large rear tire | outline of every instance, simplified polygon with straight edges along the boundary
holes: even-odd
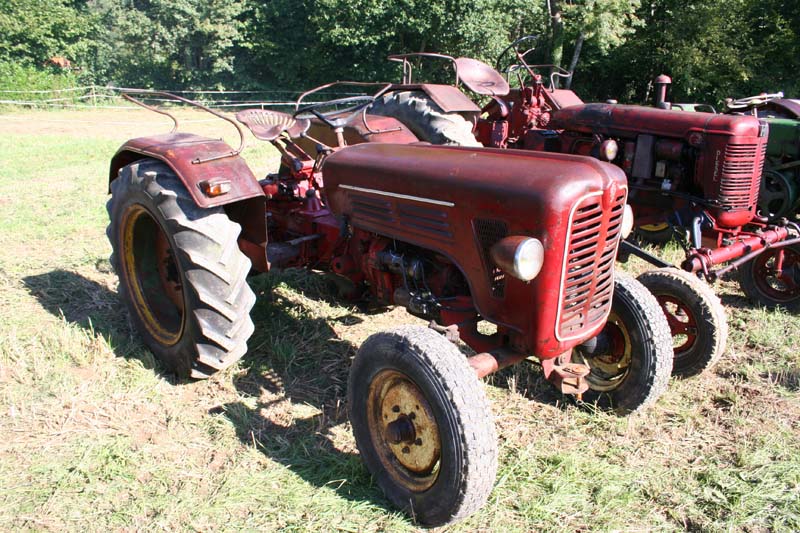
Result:
[[[473,147],[478,147],[482,146],[476,139],[472,132],[472,124],[461,115],[454,113],[446,113],[422,91],[396,91],[386,94],[374,102],[368,111],[371,114],[396,118],[410,129],[420,141],[425,141],[437,145],[451,145]]]
[[[439,526],[459,520],[479,509],[485,502],[493,486],[497,467],[497,443],[490,407],[481,383],[461,352],[441,335],[425,327],[406,326],[372,335],[359,349],[350,371],[348,397],[349,414],[357,446],[367,467],[390,501],[408,512],[420,522],[429,526]]]
[[[728,333],[728,328],[724,309],[719,299],[709,286],[690,273],[673,268],[663,268],[643,273],[637,278],[657,299],[667,319],[673,338],[674,356],[672,374],[684,378],[696,375],[713,366],[721,357],[725,350]]]
[[[586,364],[591,369],[587,379],[590,388],[584,395],[583,400],[622,415],[629,414],[643,410],[655,402],[667,388],[673,363],[672,337],[665,317],[655,297],[640,283],[630,276],[617,272],[615,276],[615,286],[612,307],[607,323],[601,335],[607,342],[607,347],[585,355],[578,350],[573,353],[573,362]]]
[[[222,208],[201,209],[197,207],[182,183],[166,164],[151,160],[144,160],[124,167],[111,185],[112,196],[107,205],[110,221],[107,232],[113,250],[111,262],[120,279],[119,292],[144,342],[169,371],[185,377],[205,378],[237,361],[247,350],[246,342],[255,328],[249,314],[256,297],[245,280],[252,263],[238,248],[237,240],[241,227],[229,219]]]

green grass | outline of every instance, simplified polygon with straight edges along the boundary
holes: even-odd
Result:
[[[295,270],[251,279],[259,298],[253,312],[257,330],[240,365],[206,382],[176,382],[163,372],[129,327],[107,259],[110,250],[105,238],[107,162],[124,137],[122,131],[87,129],[80,135],[18,126],[0,136],[0,488],[0,530],[267,530],[416,531],[413,521],[391,508],[360,462],[346,417],[345,394],[348,365],[357,347],[370,333],[413,319],[400,310],[368,315],[333,299],[322,276]],[[728,310],[731,333],[727,354],[717,368],[695,379],[671,382],[669,390],[651,411],[628,419],[581,409],[554,392],[533,367],[514,367],[487,381],[500,438],[500,471],[487,507],[450,530],[540,531],[617,530],[791,531],[800,528],[800,354],[800,321],[796,316],[752,308],[730,281],[716,286]],[[275,155],[264,150],[251,152],[261,175]],[[56,115],[83,121],[95,116],[86,112]],[[636,261],[624,268],[637,272],[645,267]]]

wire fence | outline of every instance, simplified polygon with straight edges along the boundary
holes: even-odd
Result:
[[[46,90],[0,90],[0,106],[22,107],[46,109],[60,108],[65,109],[94,109],[139,110],[138,106],[122,98],[122,94],[128,91],[141,91],[138,89],[90,85],[86,86]],[[216,90],[170,90],[154,89],[153,91],[177,94],[211,108],[235,110],[239,108],[294,108],[301,92],[288,90],[260,90],[238,91]],[[314,101],[303,101],[304,105],[321,103],[328,100],[350,96],[362,96],[365,92],[347,92],[326,90],[314,93]],[[174,106],[181,104],[176,101],[162,96],[137,94],[136,98],[152,105],[161,106]]]

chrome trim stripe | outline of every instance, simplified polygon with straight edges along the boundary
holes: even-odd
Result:
[[[455,203],[445,201],[409,195],[394,193],[378,190],[348,185],[340,184],[339,188],[361,192],[370,193],[390,197],[402,199],[412,200],[425,203],[450,207],[454,207]]]

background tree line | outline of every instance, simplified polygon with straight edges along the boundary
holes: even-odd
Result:
[[[643,102],[651,97],[653,77],[663,72],[673,77],[672,100],[719,103],[726,96],[741,96],[781,90],[791,96],[800,96],[800,7],[795,0],[439,0],[0,0],[0,77],[22,85],[46,71],[45,62],[53,56],[64,56],[80,69],[69,74],[71,80],[88,83],[173,89],[301,89],[337,79],[397,80],[399,66],[384,59],[391,53],[429,51],[476,57],[493,64],[498,53],[511,41],[522,34],[539,34],[538,60],[575,69],[572,87],[586,101],[614,98],[624,102]]]

